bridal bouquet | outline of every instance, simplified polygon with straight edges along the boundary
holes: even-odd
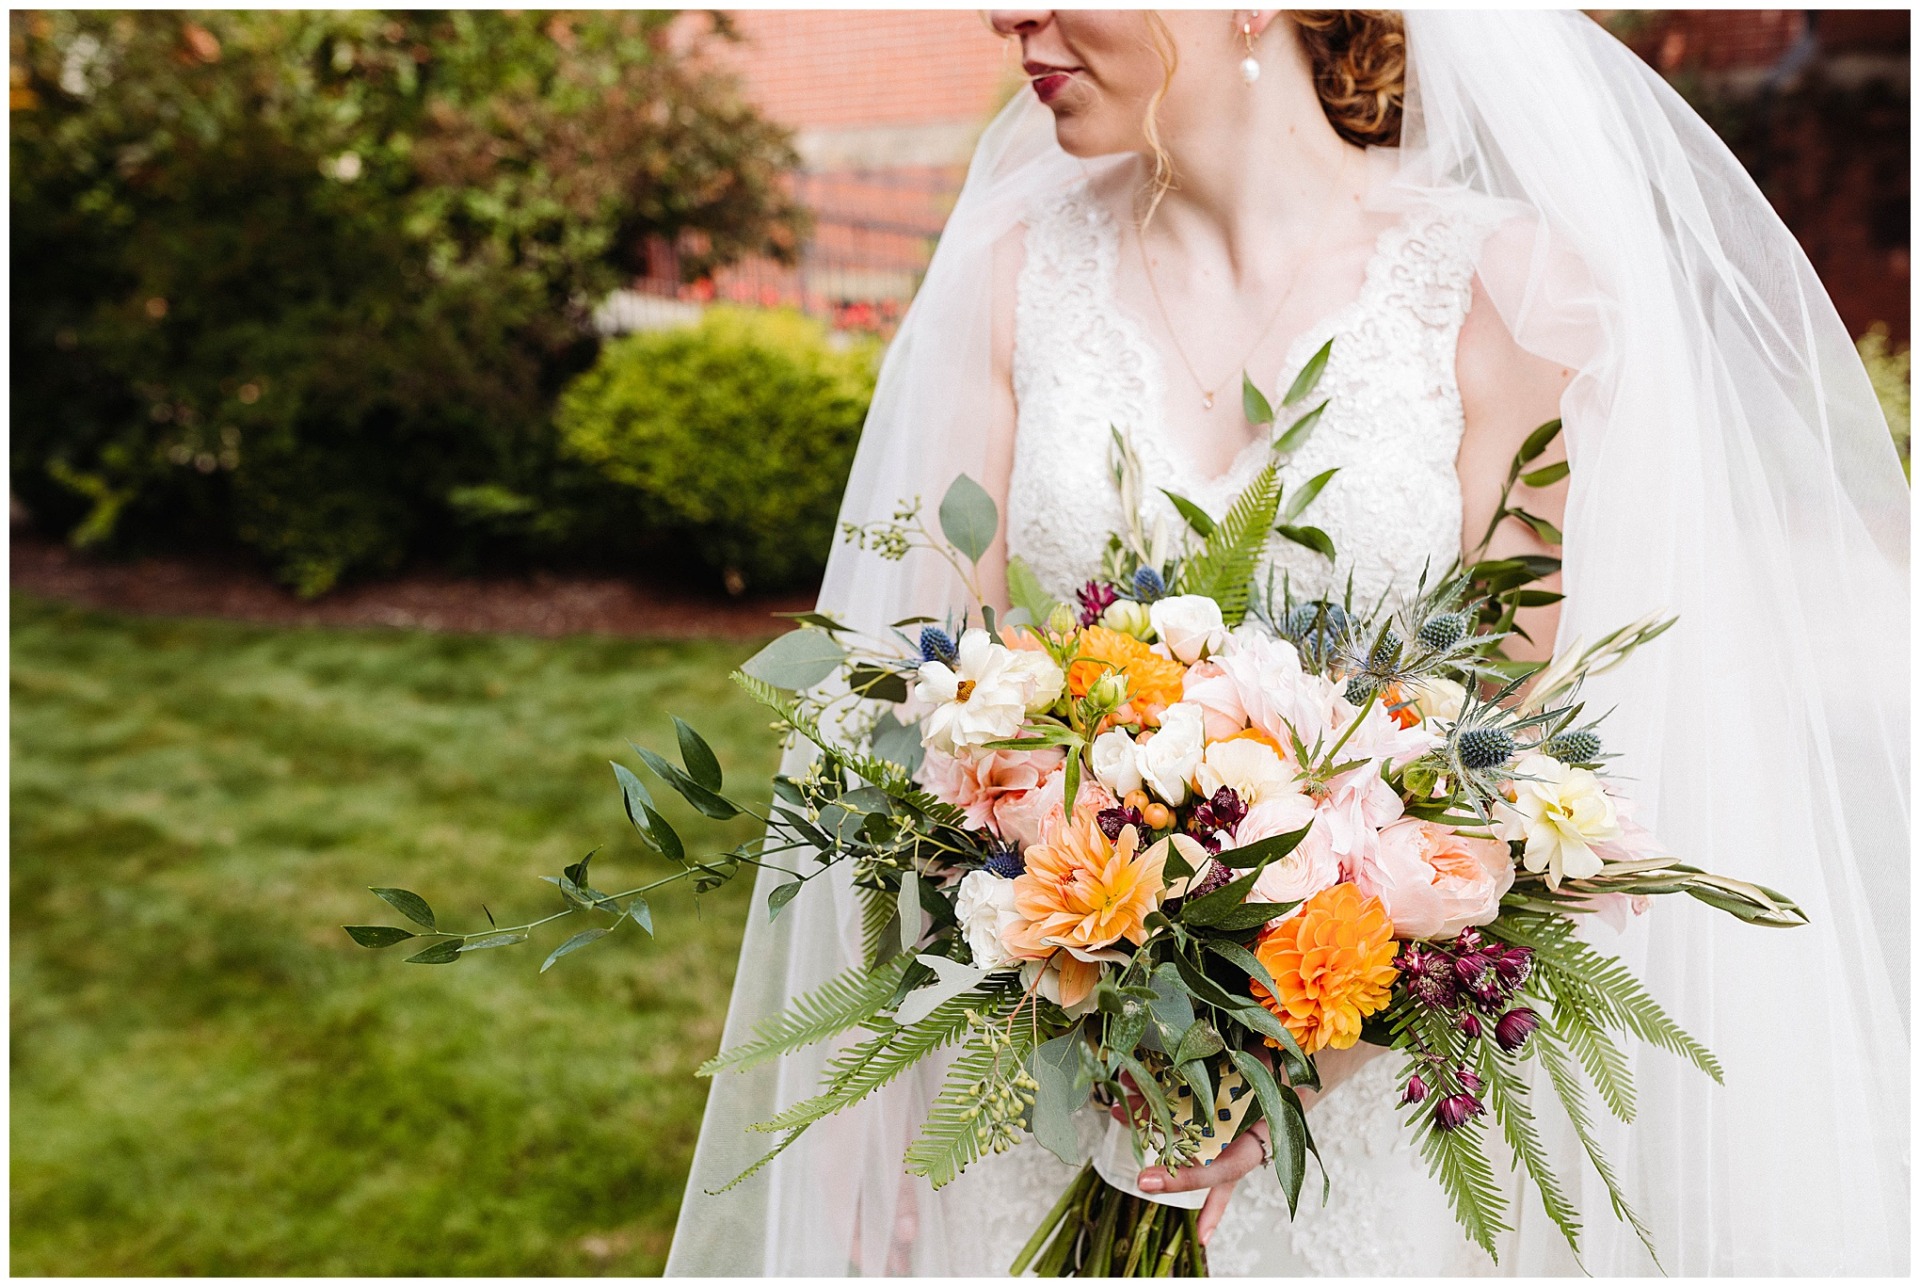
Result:
[[[815,1124],[957,1046],[904,1166],[936,1186],[1029,1136],[1070,1164],[1086,1164],[1075,1116],[1093,1100],[1126,1106],[1133,1164],[1202,1165],[1261,1120],[1289,1207],[1298,1204],[1316,1146],[1298,1090],[1319,1087],[1315,1056],[1368,1041],[1398,1060],[1404,1118],[1465,1231],[1491,1254],[1507,1218],[1496,1156],[1523,1170],[1577,1252],[1579,1216],[1538,1135],[1524,1064],[1536,1059],[1622,1218],[1647,1233],[1594,1138],[1588,1086],[1623,1120],[1634,1106],[1620,1035],[1660,1045],[1718,1079],[1714,1057],[1670,1020],[1630,974],[1581,935],[1581,921],[1643,910],[1651,895],[1685,894],[1760,926],[1803,922],[1789,898],[1663,856],[1606,770],[1605,744],[1576,697],[1583,678],[1615,665],[1671,623],[1638,622],[1540,669],[1504,659],[1499,647],[1551,559],[1479,560],[1392,607],[1298,598],[1255,575],[1271,532],[1331,555],[1326,535],[1298,523],[1324,476],[1284,497],[1278,465],[1312,426],[1310,412],[1279,437],[1274,458],[1220,522],[1175,496],[1189,530],[1115,533],[1102,576],[1057,604],[1015,560],[1010,614],[975,603],[955,620],[908,619],[875,639],[814,613],[745,664],[735,680],[816,752],[803,774],[779,777],[765,815],[725,793],[719,764],[697,732],[677,720],[680,763],[636,746],[645,767],[704,815],[759,815],[765,836],[719,856],[690,856],[638,775],[614,765],[628,816],[643,840],[704,889],[754,867],[777,870],[765,911],[775,918],[815,880],[850,880],[863,906],[863,959],[702,1068],[711,1075],[836,1041],[819,1092],[750,1127],[770,1136],[763,1166]],[[1010,1269],[1050,1275],[1204,1275],[1194,1213],[1127,1194],[1084,1165]],[[916,504],[848,536],[900,558],[920,549],[949,559],[968,582],[998,523],[992,499],[962,476],[939,505],[937,535]],[[600,919],[551,951],[546,966],[631,922],[652,933],[644,887],[609,895],[594,888],[587,858],[553,878],[570,914]],[[410,959],[431,964],[526,940],[537,924],[463,934],[438,929],[424,901],[403,890],[374,890],[435,940]],[[369,948],[423,936],[390,926],[347,927]],[[1116,475],[1124,492],[1139,484],[1125,441],[1116,435]],[[1546,426],[1521,452],[1508,483],[1541,454],[1557,426]],[[1272,421],[1272,408],[1248,386],[1249,415]],[[1312,367],[1281,405],[1311,388]]]

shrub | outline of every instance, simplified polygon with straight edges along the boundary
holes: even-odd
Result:
[[[627,493],[626,522],[684,534],[704,563],[722,575],[730,591],[796,586],[819,574],[831,543],[837,510],[872,390],[877,354],[871,344],[836,349],[823,326],[799,315],[714,308],[696,326],[635,335],[607,345],[594,368],[576,379],[561,398],[558,420],[563,451]]]
[[[553,395],[595,355],[590,306],[634,269],[651,236],[684,242],[692,274],[748,252],[791,254],[802,224],[780,176],[795,160],[786,135],[741,103],[732,85],[669,48],[666,11],[616,13],[287,11],[15,12],[12,18],[12,484],[36,515],[82,542],[176,539],[185,532],[251,546],[303,593],[320,593],[347,570],[389,566],[411,553],[452,554],[490,537],[462,500],[494,490],[537,497],[551,484]]]

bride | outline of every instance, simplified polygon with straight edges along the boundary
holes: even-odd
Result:
[[[842,514],[864,523],[967,472],[1004,503],[989,576],[1019,555],[1054,596],[1067,597],[1097,569],[1103,537],[1126,520],[1112,468],[1117,436],[1151,485],[1137,517],[1179,523],[1161,487],[1219,515],[1264,461],[1271,443],[1241,412],[1241,374],[1271,396],[1329,340],[1324,416],[1283,474],[1290,488],[1337,469],[1309,511],[1337,559],[1276,540],[1269,556],[1300,594],[1394,595],[1481,543],[1518,444],[1542,422],[1563,416],[1571,477],[1514,496],[1539,522],[1498,524],[1491,554],[1539,553],[1564,528],[1565,598],[1521,619],[1539,659],[1651,612],[1681,624],[1588,690],[1622,772],[1662,842],[1691,862],[1791,891],[1814,923],[1786,934],[1729,924],[1689,905],[1592,929],[1727,1066],[1719,1087],[1651,1049],[1633,1058],[1639,1119],[1603,1138],[1661,1254],[1657,1267],[1580,1162],[1568,1123],[1542,1120],[1586,1226],[1578,1262],[1536,1204],[1517,1204],[1496,1265],[1462,1238],[1400,1125],[1391,1061],[1322,1058],[1325,1091],[1308,1108],[1332,1188],[1291,1220],[1251,1134],[1206,1169],[1102,1173],[1139,1193],[1206,1189],[1201,1221],[1216,1274],[1652,1273],[1899,1273],[1907,1269],[1906,490],[1868,380],[1805,258],[1725,148],[1667,87],[1584,16],[1546,13],[1002,11],[991,22],[1018,46],[1032,89],[989,129],[913,310],[889,353]],[[760,1152],[743,1127],[811,1091],[826,1051],[716,1082],[668,1267],[681,1274],[1001,1274],[1073,1172],[1032,1144],[983,1161],[937,1194],[900,1163],[940,1071],[930,1066],[813,1131],[757,1177],[715,1194]],[[726,1041],[847,965],[859,934],[849,889],[749,924]],[[821,607],[868,630],[965,601],[943,571],[840,548],[829,567]]]

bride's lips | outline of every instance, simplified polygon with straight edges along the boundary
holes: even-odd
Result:
[[[1081,69],[1074,67],[1063,67],[1029,61],[1023,64],[1023,69],[1029,77],[1035,93],[1042,103],[1049,103],[1065,90],[1074,74]]]

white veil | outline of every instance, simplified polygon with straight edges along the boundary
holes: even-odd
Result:
[[[1657,1050],[1635,1055],[1639,1120],[1602,1137],[1670,1273],[1904,1273],[1907,1265],[1907,491],[1867,375],[1804,254],[1724,145],[1656,75],[1588,19],[1569,12],[1408,12],[1410,71],[1406,132],[1386,199],[1467,203],[1503,221],[1484,251],[1480,280],[1522,345],[1580,371],[1563,404],[1572,470],[1561,644],[1661,611],[1682,623],[1586,693],[1593,710],[1618,709],[1601,728],[1646,822],[1671,852],[1704,867],[1789,891],[1813,920],[1797,931],[1757,930],[1684,899],[1663,899],[1622,936],[1595,931],[1727,1068],[1723,1088]],[[774,1142],[743,1128],[814,1090],[826,1052],[715,1079],[667,1271],[682,1274],[945,1273],[966,1215],[901,1171],[901,1157],[932,1091],[932,1069],[821,1125],[759,1175],[720,1197],[710,1196]],[[992,249],[1040,196],[1083,173],[1054,143],[1050,114],[1024,95],[986,133],[920,293],[887,357],[842,511],[850,522],[885,518],[902,496],[936,502],[956,472],[981,473],[990,378]],[[857,955],[857,917],[846,885],[816,882],[770,927],[763,880],[751,914],[724,1041],[846,967]],[[864,630],[958,604],[958,587],[934,559],[889,563],[842,543],[831,557],[820,606]],[[1649,1272],[1653,1267],[1595,1179],[1573,1185],[1586,1218],[1585,1267],[1594,1274]],[[1511,1273],[1571,1271],[1559,1234],[1535,1203],[1521,1207],[1500,1262]],[[1540,1109],[1564,1177],[1588,1174],[1547,1095]]]

